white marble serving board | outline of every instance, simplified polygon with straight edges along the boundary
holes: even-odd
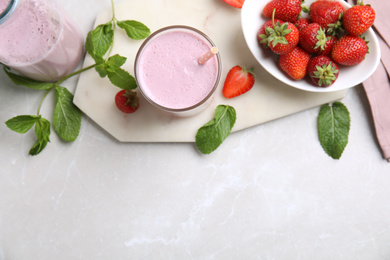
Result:
[[[83,112],[114,137],[123,142],[194,142],[197,129],[213,118],[216,105],[223,104],[234,106],[237,113],[237,120],[232,132],[247,128],[317,106],[343,98],[347,91],[327,93],[315,93],[302,91],[281,83],[262,68],[257,62],[246,45],[241,28],[240,9],[233,8],[221,0],[125,0],[115,6],[117,20],[137,20],[148,26],[152,32],[162,27],[179,24],[195,27],[208,35],[218,47],[222,58],[223,67],[221,80],[215,97],[210,107],[198,115],[188,118],[180,118],[161,113],[141,98],[139,110],[135,113],[127,115],[119,111],[114,105],[114,97],[119,89],[111,84],[107,78],[101,79],[95,70],[90,70],[81,74],[75,93],[74,102]],[[224,79],[229,69],[236,65],[254,67],[256,78],[255,86],[248,93],[232,99],[225,99],[222,94]],[[118,30],[115,41],[115,46],[112,54],[119,54],[128,58],[124,68],[134,76],[134,62],[135,56],[142,42],[129,39],[122,30]],[[96,25],[104,23],[111,19],[111,8],[101,12],[96,19]],[[84,67],[93,63],[92,58],[87,54],[84,63]]]

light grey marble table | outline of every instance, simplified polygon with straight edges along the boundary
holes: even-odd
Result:
[[[375,260],[390,258],[390,164],[383,159],[378,146],[367,100],[362,85],[351,89],[342,101],[349,109],[352,120],[349,144],[340,160],[333,160],[324,153],[318,140],[316,124],[319,107],[234,133],[228,137],[218,150],[208,156],[200,155],[193,143],[119,143],[86,116],[82,120],[82,126],[79,138],[74,143],[63,143],[55,134],[51,134],[51,142],[41,154],[35,157],[27,156],[28,151],[35,140],[34,133],[19,135],[9,130],[3,122],[17,115],[34,113],[43,93],[13,85],[1,70],[0,81],[0,260],[49,259],[290,259]],[[92,27],[96,13],[110,6],[109,0],[64,0],[60,3],[79,23],[85,35]],[[42,110],[49,118],[54,104],[47,100]],[[77,77],[63,84],[73,92]]]

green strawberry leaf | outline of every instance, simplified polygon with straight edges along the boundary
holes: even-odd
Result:
[[[210,121],[203,126],[197,131],[196,138],[196,144],[199,150],[204,154],[209,154],[218,148],[227,137],[230,133],[235,123],[236,119],[236,112],[234,108],[230,106],[224,105],[219,105],[215,111],[215,117]]]
[[[8,77],[12,80],[14,84],[19,85],[20,85],[33,89],[42,90],[46,90],[50,89],[53,85],[53,83],[41,82],[36,81],[20,75],[15,74],[9,71],[4,67],[4,70]]]
[[[123,69],[119,67],[110,67],[107,71],[108,77],[112,84],[122,89],[129,89],[127,90],[135,89],[137,86],[135,78],[128,73],[128,72]]]
[[[348,110],[345,105],[340,102],[336,102],[331,105],[326,104],[321,107],[318,118],[318,131],[320,142],[324,150],[328,155],[334,159],[339,159],[341,156],[348,142],[348,138],[350,127],[350,115]]]
[[[23,134],[30,130],[39,119],[39,117],[37,116],[25,115],[21,115],[10,119],[4,123],[8,126],[7,127],[14,131],[18,133]]]
[[[32,147],[29,152],[30,155],[35,156],[33,155],[38,155],[46,146],[49,141],[50,143],[49,135],[50,137],[50,122],[47,120],[43,118],[39,118],[39,119],[35,125],[35,133],[37,137],[37,140]]]
[[[87,38],[85,45],[85,47],[87,51],[95,61],[96,63],[100,63],[104,61],[103,57],[110,47],[113,42],[114,30],[113,32],[112,26],[112,22],[107,22],[109,23],[99,25],[93,30],[88,33]]]
[[[131,20],[127,20],[123,21],[118,21],[117,24],[118,26],[126,31],[126,33],[131,39],[138,40],[144,39],[150,35],[150,29],[142,23],[137,21]]]
[[[56,90],[56,104],[54,109],[53,122],[53,127],[56,132],[62,140],[70,142],[75,140],[78,136],[81,126],[81,119],[82,115],[80,110],[73,104],[73,95],[65,88],[57,85]]]

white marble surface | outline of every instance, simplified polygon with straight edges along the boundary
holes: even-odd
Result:
[[[342,101],[350,110],[352,121],[349,143],[341,159],[337,161],[329,158],[321,149],[315,128],[319,107],[231,134],[217,151],[207,156],[199,154],[192,143],[120,143],[84,115],[80,137],[74,143],[64,143],[53,133],[50,144],[39,156],[33,157],[26,155],[34,141],[33,133],[19,135],[8,130],[4,123],[0,124],[0,260],[39,259],[290,259],[390,260],[390,166],[382,157],[378,147],[367,101],[362,87],[358,86],[348,92]],[[0,121],[4,122],[15,115],[35,113],[42,93],[13,85],[1,70],[0,75]],[[96,13],[110,5],[108,0],[63,1],[62,5],[78,20],[83,31],[91,29]],[[49,98],[41,112],[50,118],[53,105]],[[73,91],[77,82],[74,78],[63,85]]]

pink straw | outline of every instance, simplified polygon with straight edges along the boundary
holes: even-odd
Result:
[[[198,63],[201,65],[205,64],[208,60],[216,54],[218,53],[218,48],[216,47],[212,47],[210,50],[201,57],[198,59]]]

